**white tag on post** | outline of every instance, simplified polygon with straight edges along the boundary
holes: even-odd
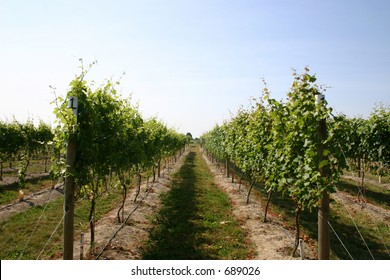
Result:
[[[78,100],[78,98],[74,96],[73,96],[69,97],[68,109],[69,108],[71,108],[73,110],[73,114],[77,116]]]

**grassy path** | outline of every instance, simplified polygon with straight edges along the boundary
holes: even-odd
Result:
[[[51,259],[62,258],[63,230],[62,220],[63,214],[63,198],[61,197],[44,205],[33,207],[25,211],[15,215],[4,221],[0,221],[0,256],[0,260],[11,259],[24,259],[35,260],[39,255],[39,259]],[[86,200],[76,202],[75,213],[75,237],[88,228],[89,202]],[[121,199],[121,195],[119,191],[115,191],[108,195],[104,195],[98,198],[96,213],[96,220],[103,216],[117,205]],[[50,240],[47,247],[44,245]],[[52,232],[56,233],[51,237]],[[54,231],[58,225],[57,231]]]
[[[218,189],[213,180],[213,176],[200,154],[197,146],[192,146],[183,166],[173,177],[172,190],[162,196],[162,208],[154,219],[155,226],[151,233],[148,241],[144,247],[144,259],[247,259],[252,253],[244,231],[238,224],[232,213],[229,198],[225,193]]]

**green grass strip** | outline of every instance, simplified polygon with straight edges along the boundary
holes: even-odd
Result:
[[[196,146],[192,146],[183,166],[174,176],[172,187],[170,191],[162,196],[163,207],[154,218],[155,228],[150,232],[150,237],[144,247],[144,259],[172,259],[176,260],[189,259],[248,259],[252,253],[246,238],[245,232],[239,225],[232,213],[229,197],[215,185],[213,177]]]
[[[7,220],[0,223],[0,259],[36,259],[57,226],[60,223],[63,216],[63,198],[60,198],[46,205],[34,207],[26,211],[13,216]],[[63,226],[61,223],[56,232],[39,259],[45,259],[62,258],[63,244]],[[108,195],[105,194],[97,200],[95,221],[99,219],[104,215],[117,206],[121,198],[120,191],[114,191]],[[88,229],[89,201],[84,200],[76,203],[75,214],[75,236]]]

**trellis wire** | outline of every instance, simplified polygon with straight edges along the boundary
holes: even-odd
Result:
[[[62,223],[64,218],[67,213],[68,212],[65,212],[61,219],[53,231],[51,235],[38,255],[36,260],[38,260],[46,248],[46,247],[49,243],[53,237],[54,235],[57,231],[59,227]]]
[[[352,256],[346,246],[341,239],[334,228],[333,227],[329,221],[330,220],[326,220],[331,229],[343,247],[351,259],[352,260],[354,260]],[[323,218],[322,215],[321,217]]]
[[[31,240],[31,239],[37,228],[46,210],[49,203],[46,203],[44,208],[43,208],[42,212],[37,221],[32,232],[30,234],[28,240],[27,240],[23,249],[18,258],[19,259],[23,256],[24,252],[28,245]],[[52,190],[50,195],[47,201],[50,201],[51,198],[53,193],[54,193],[54,190]]]
[[[381,233],[380,232],[379,227],[376,228],[378,232],[382,242],[387,252],[387,253],[389,256],[390,258],[390,253],[388,247],[386,245],[386,243],[385,243]]]
[[[352,221],[356,229],[359,234],[359,235],[361,238],[373,260],[375,260],[375,259],[365,240],[355,221],[350,212],[348,208],[346,206],[345,208],[347,211],[349,217]],[[337,188],[336,187],[337,193],[339,192]]]

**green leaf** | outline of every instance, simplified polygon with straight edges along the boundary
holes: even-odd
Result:
[[[328,156],[330,154],[330,150],[326,149],[324,149],[323,154],[324,156]]]
[[[328,165],[329,161],[328,160],[324,160],[320,162],[319,167],[320,168],[324,167],[324,166]]]

